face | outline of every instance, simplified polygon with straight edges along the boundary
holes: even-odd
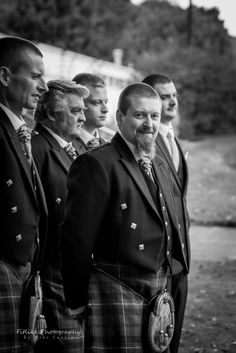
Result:
[[[53,130],[60,136],[68,142],[69,142],[75,137],[79,136],[81,127],[85,121],[84,110],[85,108],[83,98],[82,98],[75,94],[67,94],[64,98],[60,99],[55,107],[52,120]]]
[[[143,146],[143,148],[148,150],[154,146],[155,146],[155,139],[157,135],[159,127],[161,115],[161,102],[156,98],[149,98],[141,96],[135,95],[131,96],[129,100],[130,104],[126,114],[124,114],[118,110],[117,115],[117,120],[119,128],[124,137],[131,143],[136,146],[140,151],[140,146]]]
[[[7,83],[6,98],[10,109],[17,114],[21,114],[23,108],[28,109],[35,109],[42,93],[48,90],[46,83],[44,79],[44,68],[43,59],[38,55],[32,52],[27,52],[25,64],[20,67],[15,73],[8,69],[8,78]]]
[[[96,130],[94,129],[102,127],[105,125],[107,118],[108,109],[107,104],[108,100],[106,88],[104,87],[94,87],[88,86],[90,93],[89,97],[85,100],[85,104],[87,109],[85,112],[86,119],[85,128],[89,131]]]
[[[154,88],[158,93],[159,94],[162,101],[162,110],[161,121],[163,124],[167,124],[175,118],[177,114],[178,105],[177,92],[174,84],[173,85],[173,82],[169,83],[161,84],[156,84]]]

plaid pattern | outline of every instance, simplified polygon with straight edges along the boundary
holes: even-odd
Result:
[[[131,266],[126,266],[119,264],[111,264],[99,263],[92,272],[89,283],[88,318],[86,337],[86,351],[94,353],[108,351],[114,353],[141,353],[150,352],[146,342],[148,320],[149,316],[148,301],[160,290],[166,287],[166,271],[162,266],[156,274],[150,273]]]
[[[81,323],[73,319],[68,308],[66,307],[61,276],[59,270],[48,268],[47,270],[41,273],[41,278],[43,293],[43,311],[47,324],[47,332],[44,338],[41,339],[36,345],[36,351],[39,352],[54,352],[53,351],[62,353],[79,353],[84,351],[84,331]]]
[[[23,289],[25,283],[28,278],[30,271],[29,266],[23,267],[24,266],[19,267],[19,271],[7,263],[0,259],[0,353],[25,353],[31,352],[32,347],[26,344],[23,348],[23,343],[21,339],[19,319],[20,315],[20,306]]]

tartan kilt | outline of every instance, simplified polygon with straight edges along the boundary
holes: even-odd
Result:
[[[21,300],[25,283],[12,266],[4,261],[0,259],[0,352],[5,353],[16,353],[31,352],[33,347],[23,342],[22,337],[20,326],[20,318]],[[23,271],[21,272],[23,276],[27,281],[29,273],[29,269],[25,267],[25,274],[24,272],[23,265],[22,267]]]
[[[51,267],[48,267],[46,271],[41,272],[41,279],[43,294],[43,313],[45,317],[47,325],[47,330],[40,340],[36,344],[35,351],[41,353],[53,352],[68,353],[80,353],[84,352],[84,334],[83,323],[73,319],[65,303],[62,280],[61,275],[59,270]]]
[[[166,269],[162,266],[157,273],[152,273],[130,266],[117,264],[98,263],[94,268],[91,274],[89,282],[88,299],[88,314],[86,332],[86,352],[100,353],[107,351],[114,353],[140,353],[151,352],[147,345],[147,336],[149,313],[149,309],[148,302],[158,291],[166,287]]]

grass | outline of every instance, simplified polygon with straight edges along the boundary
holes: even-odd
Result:
[[[188,151],[189,180],[188,199],[188,207],[192,221],[198,224],[236,226],[236,135],[227,136],[207,137],[201,140],[192,142],[183,140],[182,145],[185,152]]]

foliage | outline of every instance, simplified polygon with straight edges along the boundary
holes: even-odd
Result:
[[[219,18],[219,12],[217,8],[207,9],[192,6],[192,12],[186,11],[163,0],[147,0],[140,6],[133,5],[130,0],[0,0],[0,31],[6,33],[20,35],[39,42],[43,42],[103,59],[111,60],[113,48],[121,48],[124,53],[124,64],[133,64],[144,76],[151,73],[161,72],[171,76],[178,86],[180,95],[180,111],[182,119],[181,132],[183,137],[197,134],[226,132],[230,129],[236,131],[236,120],[234,112],[236,111],[236,66],[233,59],[236,54],[236,44],[232,48],[232,43],[222,22]],[[192,22],[189,21],[191,13]]]

